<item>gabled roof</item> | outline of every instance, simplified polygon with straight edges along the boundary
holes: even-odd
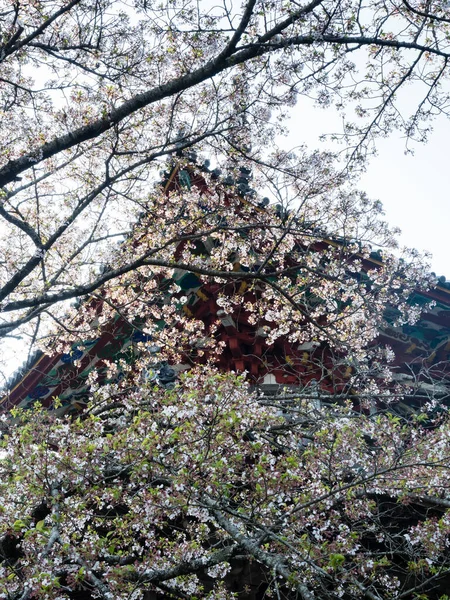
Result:
[[[183,309],[185,313],[204,322],[207,329],[214,323],[220,322],[215,339],[224,343],[224,350],[217,360],[218,366],[225,370],[247,371],[253,383],[274,382],[279,385],[305,385],[323,375],[324,366],[331,372],[327,391],[334,393],[344,390],[351,371],[348,366],[337,367],[336,357],[317,344],[296,345],[284,339],[268,346],[263,328],[250,325],[243,309],[237,316],[226,314],[216,302],[218,290],[213,283],[204,284],[196,274],[176,269],[172,277],[187,298]],[[84,339],[74,344],[69,352],[52,355],[41,354],[19,372],[2,399],[1,406],[5,411],[15,406],[29,408],[37,399],[45,406],[51,406],[55,397],[59,398],[64,411],[82,409],[89,392],[88,378],[93,369],[97,371],[100,382],[108,382],[106,361],[122,360],[131,364],[139,352],[139,343],[153,344],[151,338],[143,332],[137,323],[132,325],[117,314],[95,338]],[[416,291],[409,299],[410,303],[426,308],[417,323],[399,328],[388,324],[392,315],[387,310],[386,325],[381,331],[376,344],[391,345],[395,354],[394,366],[403,378],[410,377],[417,396],[416,376],[427,371],[428,385],[436,378],[444,385],[442,394],[447,394],[445,385],[450,387],[450,285],[441,279],[436,288],[428,291]],[[167,175],[164,185],[165,193],[190,185],[195,185],[201,189],[207,189],[205,179],[193,169],[177,164]],[[156,379],[166,386],[174,381],[177,369],[161,363],[153,375]],[[228,284],[229,294],[238,293],[251,301],[251,295],[245,282],[238,280]],[[207,353],[202,357],[195,355],[198,344],[190,350],[187,362],[206,361]],[[380,257],[374,253],[367,261],[372,268],[380,263]],[[338,246],[343,242],[326,239],[323,243]],[[98,310],[101,311],[101,301],[97,300]]]

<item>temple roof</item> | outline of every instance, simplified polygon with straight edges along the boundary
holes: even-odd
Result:
[[[336,362],[331,353],[324,353],[320,344],[292,344],[285,338],[268,345],[264,332],[249,324],[245,311],[241,311],[237,317],[225,313],[217,303],[218,287],[211,283],[205,283],[194,273],[175,269],[172,278],[186,299],[183,309],[184,313],[204,322],[207,330],[213,323],[220,323],[215,340],[223,342],[224,349],[216,362],[222,370],[247,371],[252,382],[259,385],[266,383],[291,386],[305,385],[316,380],[319,361],[333,371],[333,390],[336,391]],[[89,392],[88,378],[93,369],[97,371],[100,382],[109,382],[106,361],[124,361],[131,364],[139,352],[139,343],[152,345],[153,341],[140,327],[134,326],[117,314],[97,336],[74,343],[68,352],[50,355],[39,353],[17,373],[3,397],[0,405],[5,411],[17,406],[28,408],[37,400],[45,406],[52,406],[54,398],[59,397],[62,411],[82,409]],[[439,379],[442,397],[448,397],[450,390],[450,283],[440,277],[436,286],[428,291],[416,290],[409,298],[410,303],[424,309],[418,321],[413,325],[394,326],[395,308],[387,309],[385,325],[380,332],[375,344],[392,346],[395,356],[393,366],[397,376],[404,382],[409,380],[417,395],[418,388],[416,379],[419,373],[428,373],[420,385],[435,385]],[[167,193],[174,188],[193,184],[199,186],[206,185],[200,174],[194,182],[192,172],[177,165],[165,177],[164,188]],[[154,379],[163,385],[171,385],[182,366],[162,363],[154,371]],[[228,292],[241,294],[245,300],[249,293],[244,280],[228,284]],[[338,389],[344,389],[349,366],[340,369]],[[375,251],[366,259],[373,267],[381,263],[381,258]],[[190,356],[190,361],[201,362],[207,358],[196,357],[194,347]],[[331,245],[340,244],[340,240],[324,240]],[[243,188],[244,202],[250,191]]]

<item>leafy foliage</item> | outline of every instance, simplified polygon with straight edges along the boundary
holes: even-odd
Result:
[[[91,409],[73,420],[56,420],[37,406],[32,413],[16,411],[2,443],[0,495],[2,499],[0,521],[3,560],[0,575],[2,597],[64,598],[77,588],[86,590],[85,597],[138,598],[152,590],[162,595],[233,598],[233,570],[250,558],[262,568],[252,576],[264,594],[292,598],[410,597],[418,591],[424,592],[448,575],[448,500],[442,500],[448,489],[448,428],[422,429],[382,413],[371,416],[355,413],[351,404],[319,407],[300,393],[287,404],[282,395],[270,401],[249,391],[243,379],[199,369],[184,376],[178,386],[170,391],[141,385],[123,397],[121,406],[95,397]],[[235,590],[244,593],[245,578]]]
[[[0,334],[8,344],[12,335],[57,353],[102,333],[118,318],[151,337],[162,361],[198,366],[181,376],[173,390],[154,386],[149,375],[156,362],[152,348],[140,341],[132,364],[110,362],[108,384],[99,386],[92,374],[89,409],[77,417],[58,419],[38,406],[3,417],[0,462],[0,598],[11,600],[81,598],[121,599],[270,597],[285,598],[436,598],[448,589],[449,562],[448,437],[447,416],[431,376],[427,375],[428,405],[408,420],[391,409],[407,392],[393,376],[391,349],[377,346],[376,335],[389,307],[392,326],[415,322],[421,311],[407,300],[413,289],[427,289],[431,282],[424,259],[411,250],[395,256],[395,233],[384,223],[381,205],[354,189],[355,177],[375,139],[399,127],[409,138],[425,140],[433,117],[448,110],[449,9],[445,3],[313,0],[308,3],[249,0],[240,5],[170,0],[164,4],[110,0],[25,0],[18,2],[0,1],[1,198]],[[312,364],[319,374],[314,385],[282,389],[270,398],[250,389],[242,376],[221,373],[214,367],[226,345],[217,333],[221,325],[192,318],[178,276],[193,273],[229,320],[243,317],[269,349],[284,341],[304,349],[303,364]],[[331,152],[279,151],[273,139],[284,131],[288,111],[302,94],[343,110],[345,169]],[[398,109],[407,83],[415,83],[424,92],[409,116]],[[287,354],[279,359],[287,374],[295,368]],[[371,251],[382,248],[381,260],[370,260]],[[162,186],[151,183],[162,166]],[[267,203],[256,190],[263,190],[275,201]]]

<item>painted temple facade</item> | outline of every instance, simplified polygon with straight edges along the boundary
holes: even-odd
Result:
[[[269,346],[263,330],[249,324],[244,311],[233,317],[225,313],[217,303],[218,285],[204,283],[193,273],[179,270],[174,272],[173,278],[187,299],[183,309],[186,315],[202,320],[208,330],[215,323],[217,342],[223,342],[224,350],[217,359],[217,366],[224,371],[247,372],[251,384],[262,387],[265,393],[275,393],[280,386],[297,387],[310,385],[320,379],[322,390],[333,395],[344,389],[351,374],[348,365],[337,371],[333,354],[322,345],[311,343],[296,345],[282,338]],[[106,361],[132,361],[141,342],[152,344],[150,337],[118,315],[97,336],[73,345],[70,352],[52,355],[40,354],[18,373],[1,398],[1,411],[7,411],[14,407],[30,408],[36,400],[51,408],[55,396],[61,400],[63,412],[82,410],[89,392],[88,377],[96,369],[100,381],[106,381]],[[427,292],[417,291],[408,300],[413,304],[426,307],[417,323],[400,327],[390,326],[389,309],[386,315],[386,325],[379,333],[377,344],[390,346],[395,353],[394,366],[397,379],[411,388],[410,399],[403,402],[403,410],[407,412],[430,393],[444,401],[450,401],[450,283],[441,278],[437,286]],[[176,165],[168,175],[164,185],[167,192],[193,184],[200,187],[206,184],[198,174],[196,181],[188,170]],[[162,385],[171,385],[177,378],[178,365],[161,364],[154,374],[155,380]],[[245,281],[227,283],[229,294],[240,293],[245,301],[249,293]],[[380,257],[374,253],[369,259],[370,267],[380,264]],[[324,367],[331,373],[329,378],[323,376]],[[204,358],[191,356],[195,362],[203,362]],[[102,311],[100,301],[97,310]]]

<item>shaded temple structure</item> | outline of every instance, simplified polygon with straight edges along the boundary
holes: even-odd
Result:
[[[225,312],[217,302],[218,294],[241,295],[244,302],[252,302],[253,294],[245,280],[238,279],[221,286],[214,283],[205,283],[194,273],[175,268],[172,279],[186,299],[182,309],[186,315],[204,322],[206,332],[214,329],[214,340],[224,348],[214,361],[222,371],[247,372],[250,383],[261,388],[265,394],[273,394],[282,387],[306,388],[320,381],[322,394],[351,396],[352,391],[348,384],[352,371],[351,366],[339,360],[325,343],[309,342],[298,345],[283,337],[270,344],[267,339],[267,327],[251,325],[245,310],[241,309],[232,315]],[[28,408],[37,400],[50,409],[56,396],[61,402],[61,413],[82,410],[89,394],[88,376],[95,370],[100,383],[108,381],[107,361],[133,361],[139,351],[138,346],[142,342],[152,344],[151,338],[136,324],[131,324],[118,314],[102,328],[99,336],[81,340],[73,345],[70,352],[51,355],[41,354],[19,371],[3,395],[0,406],[4,412],[14,407]],[[416,290],[409,298],[409,303],[423,308],[420,318],[414,325],[393,326],[396,315],[395,306],[386,310],[384,326],[380,330],[375,344],[391,346],[394,356],[393,363],[394,377],[412,391],[397,408],[404,413],[412,411],[417,404],[427,400],[431,395],[443,402],[450,401],[450,283],[441,277],[437,286],[427,291]],[[178,163],[168,172],[164,187],[166,193],[177,191],[183,193],[184,188],[194,186],[206,191],[207,185],[200,170]],[[175,381],[178,371],[190,364],[205,362],[209,356],[209,352],[196,353],[196,348],[190,348],[186,366],[161,364],[154,376],[160,384],[169,385]],[[248,184],[248,170],[242,169],[241,180],[232,188],[244,203],[252,191]],[[362,263],[367,270],[381,264],[381,257],[375,252]],[[320,244],[324,246],[339,246],[340,241],[325,238]],[[99,315],[102,310],[102,300],[92,300]],[[232,267],[235,272],[246,268],[237,261]],[[263,203],[258,210],[265,210]]]

